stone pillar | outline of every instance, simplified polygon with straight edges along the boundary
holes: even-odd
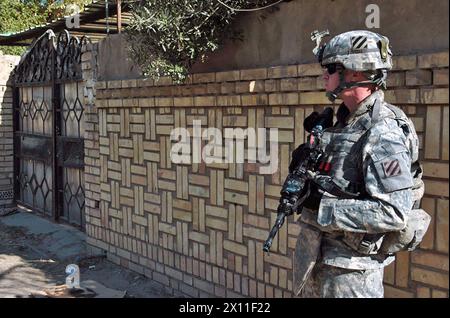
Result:
[[[106,219],[100,217],[100,180],[99,182],[100,172],[99,143],[98,113],[95,103],[96,97],[97,63],[97,52],[98,46],[87,42],[83,47],[81,56],[82,64],[84,87],[84,113],[85,133],[84,137],[85,151],[85,168],[84,172],[85,186],[85,215],[86,233],[90,236],[92,235],[90,223],[92,222],[92,219]],[[88,239],[88,252],[93,255],[103,254],[102,250],[93,246]],[[104,237],[106,231],[102,229],[102,237]]]
[[[0,210],[6,207],[10,207],[13,203],[13,189],[14,185],[13,180],[13,125],[13,109],[12,100],[13,96],[12,89],[12,80],[10,76],[15,65],[19,62],[20,56],[2,55],[0,52]]]

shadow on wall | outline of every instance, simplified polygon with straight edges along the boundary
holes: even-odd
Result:
[[[113,35],[110,35],[95,45],[98,53],[97,62],[98,60],[98,80],[133,79],[143,77],[140,68],[132,62],[128,56],[125,38],[122,34],[117,34]]]

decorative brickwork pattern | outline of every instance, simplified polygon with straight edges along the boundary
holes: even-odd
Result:
[[[259,297],[291,297],[292,272],[292,255],[299,229],[293,218],[282,228],[273,245],[271,255],[263,254],[262,245],[275,218],[280,188],[286,175],[291,153],[306,138],[301,124],[306,115],[329,104],[324,95],[319,64],[309,64],[191,75],[186,85],[174,85],[166,77],[157,82],[145,79],[99,82],[94,87],[87,85],[86,97],[95,96],[95,103],[86,103],[85,169],[86,191],[86,230],[90,245],[107,251],[110,259],[160,282],[176,295],[232,297],[246,296]],[[420,249],[413,253],[400,253],[396,262],[387,268],[385,277],[386,297],[448,297],[448,52],[435,54],[396,57],[386,96],[388,101],[401,107],[414,122],[421,140],[421,157],[425,168],[426,192],[422,205],[433,218],[431,227]],[[222,130],[228,127],[279,128],[279,169],[274,175],[259,175],[258,164],[173,164],[170,158],[170,131],[176,127],[192,128],[194,120],[200,120],[203,127],[216,127]],[[83,54],[84,70],[92,73],[90,52]]]

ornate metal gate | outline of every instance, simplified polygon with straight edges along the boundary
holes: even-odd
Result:
[[[22,58],[15,71],[14,86],[14,112],[15,196],[16,202],[42,214],[77,226],[84,230],[84,212],[85,206],[84,183],[84,154],[83,87],[81,64],[81,49],[87,40],[84,36],[81,40],[64,31],[57,36],[50,30],[33,43],[32,47]]]

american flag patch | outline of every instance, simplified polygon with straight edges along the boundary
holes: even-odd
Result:
[[[401,173],[401,169],[399,161],[396,159],[394,160],[390,160],[382,163],[383,167],[386,177],[390,177],[400,175]]]
[[[356,36],[358,37],[353,37],[351,38],[352,46],[353,49],[363,49],[367,48],[367,38],[364,36]]]

